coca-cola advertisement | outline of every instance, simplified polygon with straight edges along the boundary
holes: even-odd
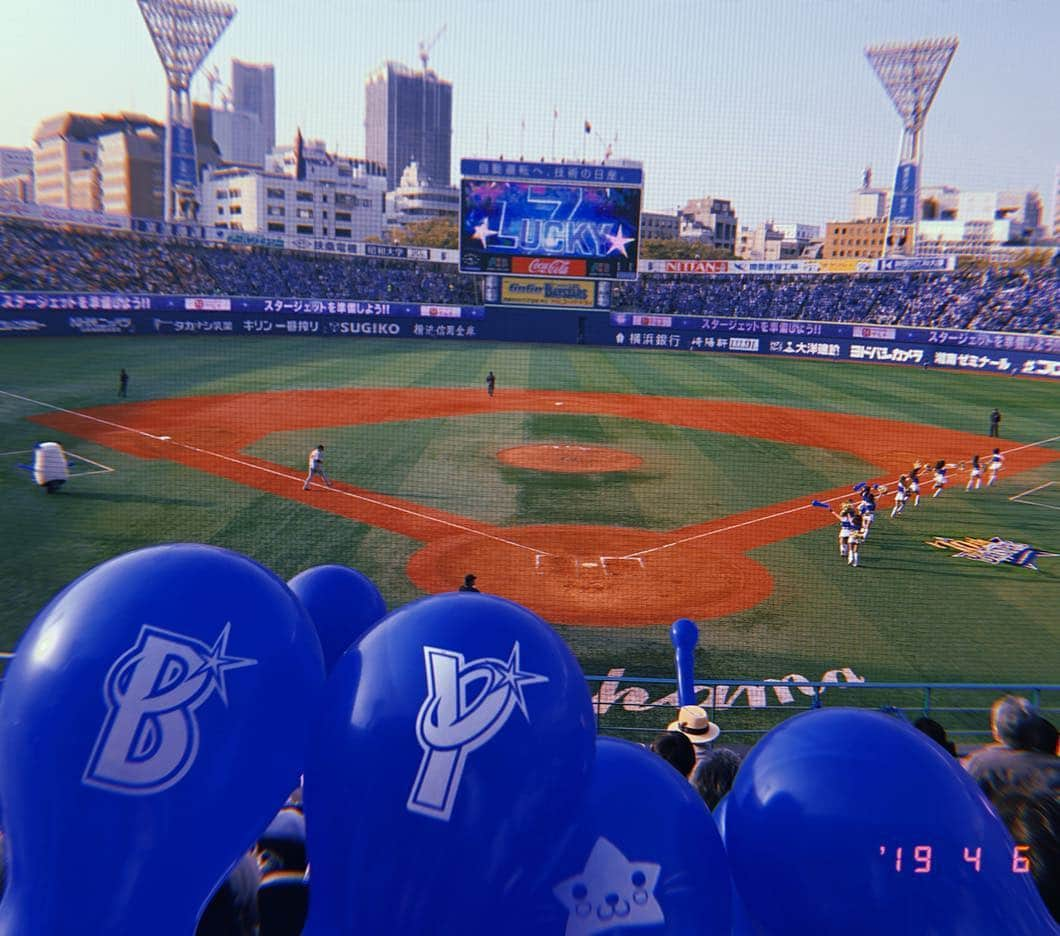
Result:
[[[585,167],[588,175],[569,178],[565,168],[491,162],[489,176],[461,180],[460,266],[463,272],[482,273],[509,272],[513,275],[616,280],[636,278],[637,268],[641,188],[616,172],[609,178],[607,167]],[[537,181],[543,173],[556,173],[564,169],[563,181],[550,175]]]
[[[512,257],[511,273],[539,276],[560,277],[584,277],[586,273],[586,262],[582,260],[577,260],[549,258]]]

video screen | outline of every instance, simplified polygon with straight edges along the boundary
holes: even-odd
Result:
[[[460,262],[461,272],[599,279],[630,280],[637,276],[641,191],[637,187],[510,181],[499,178],[464,178],[461,182]],[[584,167],[581,171],[588,177],[605,178],[608,169]],[[562,175],[567,167],[559,166],[554,174]],[[571,174],[577,176],[579,167],[571,167]]]

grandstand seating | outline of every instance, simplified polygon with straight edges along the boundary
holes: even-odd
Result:
[[[338,257],[142,237],[127,233],[51,227],[0,219],[0,290],[91,291],[280,297],[467,304],[479,301],[477,278],[457,273],[441,264],[356,257]],[[939,274],[784,275],[772,276],[686,276],[645,274],[635,283],[617,284],[613,292],[614,309],[651,314],[789,319],[1049,334],[1057,333],[1060,304],[1060,269],[1055,266],[1043,269]]]

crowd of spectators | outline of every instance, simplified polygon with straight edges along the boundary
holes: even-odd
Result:
[[[304,253],[257,247],[209,246],[186,240],[143,237],[127,233],[51,227],[19,221],[0,220],[0,290],[81,291],[335,299],[470,304],[480,301],[479,280],[437,263]],[[1060,267],[947,273],[706,276],[643,274],[636,282],[616,284],[612,297],[615,310],[648,314],[787,319],[1056,334],[1060,304]]]
[[[1056,333],[1060,306],[1060,270],[1052,268],[1001,272],[974,271],[951,273],[779,275],[775,276],[686,276],[645,274],[635,283],[619,285],[612,293],[616,310],[661,315],[696,315],[782,319],[1039,333]]]
[[[62,230],[24,223],[0,221],[0,291],[113,292],[200,295],[253,296],[276,298],[350,299],[373,301],[469,304],[477,301],[476,281],[437,264],[397,260],[289,252],[268,248],[199,245],[191,241],[157,239],[120,232],[109,233]]]

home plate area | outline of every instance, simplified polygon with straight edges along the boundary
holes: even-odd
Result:
[[[534,554],[535,571],[540,574],[561,574],[568,575],[573,571],[577,576],[602,581],[607,577],[618,576],[627,577],[645,571],[645,559],[641,557],[597,556],[593,557],[553,555],[539,552]]]

